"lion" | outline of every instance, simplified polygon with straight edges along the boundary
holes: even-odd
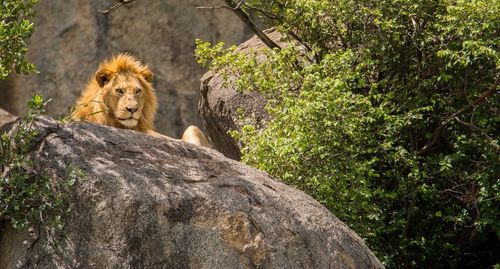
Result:
[[[87,84],[76,103],[71,118],[76,121],[86,121],[120,128],[133,130],[147,134],[155,137],[164,138],[169,138],[154,131],[154,121],[158,104],[157,98],[154,90],[152,86],[153,74],[148,68],[128,53],[123,53],[101,63],[95,75]],[[207,138],[199,128],[195,126],[188,126],[180,140],[190,143],[211,148]]]

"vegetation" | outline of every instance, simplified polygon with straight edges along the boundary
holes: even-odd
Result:
[[[80,170],[70,167],[68,171],[67,180],[63,182],[55,180],[48,174],[37,172],[34,161],[28,154],[32,149],[34,140],[38,134],[32,127],[36,116],[44,112],[46,103],[40,95],[34,95],[28,103],[29,111],[14,127],[9,133],[4,132],[0,139],[0,220],[9,220],[14,228],[23,228],[29,225],[36,226],[41,223],[48,229],[57,231],[62,228],[62,217],[70,210],[66,197],[70,188],[81,175]]]
[[[0,224],[7,220],[15,228],[38,228],[38,233],[45,232],[45,238],[50,246],[56,247],[60,238],[63,225],[63,218],[71,209],[68,204],[67,195],[77,179],[83,176],[81,170],[75,167],[68,167],[65,181],[56,180],[48,173],[40,172],[29,153],[33,150],[34,142],[39,133],[32,127],[37,116],[45,112],[45,107],[50,100],[46,101],[39,95],[35,94],[28,103],[29,110],[26,115],[16,122],[12,130],[0,134]],[[33,23],[29,21],[36,15],[32,7],[39,1],[35,0],[0,0],[0,79],[5,79],[14,68],[17,73],[28,74],[36,72],[35,66],[24,59],[28,48],[26,42],[33,31]]]
[[[27,51],[26,39],[33,33],[33,23],[29,20],[34,17],[35,13],[32,8],[39,0],[0,0],[0,79],[5,79],[10,73],[13,68],[18,73],[26,74],[36,72],[35,66],[24,59]]]
[[[500,78],[500,1],[482,0],[362,0],[358,1],[344,0],[248,0],[232,7],[250,16],[259,16],[270,25],[277,27],[294,46],[273,48],[263,52],[268,60],[259,62],[254,54],[238,55],[233,47],[224,50],[223,44],[212,45],[198,40],[196,55],[200,63],[225,74],[228,82],[234,83],[240,91],[258,91],[269,99],[267,107],[271,120],[262,128],[250,119],[245,119],[248,124],[234,135],[243,142],[243,161],[266,171],[278,178],[309,193],[362,236],[387,266],[393,268],[490,267],[499,262],[500,214],[500,189],[499,130],[500,122],[498,85]]]

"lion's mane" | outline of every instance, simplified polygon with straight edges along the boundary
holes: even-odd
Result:
[[[93,78],[88,82],[76,104],[71,118],[78,121],[83,120],[116,127],[136,130],[141,132],[148,133],[154,129],[154,120],[158,104],[156,94],[151,84],[153,76],[152,72],[145,66],[132,56],[128,54],[122,54],[101,63],[98,70]],[[111,89],[105,85],[115,79],[120,79],[119,74],[130,76],[134,76],[139,82],[142,87],[143,92],[144,104],[141,110],[142,115],[139,119],[136,127],[130,128],[122,125],[117,119],[113,117],[113,113],[117,108],[107,103],[104,97],[110,93]]]

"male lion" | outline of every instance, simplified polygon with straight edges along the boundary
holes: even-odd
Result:
[[[78,121],[82,120],[111,126],[124,129],[129,129],[141,132],[157,137],[167,137],[153,131],[153,124],[158,104],[155,92],[151,84],[153,77],[152,72],[145,66],[129,54],[121,54],[100,64],[99,68],[94,77],[89,82],[83,91],[75,106],[75,110],[72,115],[72,119]],[[191,126],[186,129],[181,139],[187,142],[208,147],[211,147],[207,139],[200,129],[194,126]]]

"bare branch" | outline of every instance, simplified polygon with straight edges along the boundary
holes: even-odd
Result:
[[[276,15],[270,13],[264,10],[263,9],[248,5],[249,4],[243,4],[243,7],[247,8],[245,9],[253,10],[253,11],[261,13],[261,14],[269,19],[274,20],[281,20],[281,18]]]
[[[441,133],[449,122],[453,120],[471,108],[483,102],[490,96],[496,93],[498,85],[500,82],[500,73],[497,75],[495,80],[491,87],[486,91],[479,97],[477,99],[463,107],[449,116],[444,120],[441,123],[435,130],[432,135],[432,137],[417,153],[417,155],[424,155],[429,152],[431,148],[438,140]]]
[[[283,18],[278,15],[273,14],[266,11],[264,9],[252,6],[245,3],[245,4],[242,6],[248,10],[251,10],[259,13],[271,20],[282,22]],[[287,33],[303,46],[307,51],[312,52],[313,52],[312,48],[306,43],[302,41],[302,39],[296,34],[291,30]],[[320,61],[319,55],[315,52],[314,51],[314,56],[317,63],[321,62]],[[304,55],[307,60],[311,63],[315,62],[314,61],[306,55]]]
[[[236,6],[234,9],[238,9],[242,6],[241,5],[245,3],[245,0],[241,0]]]
[[[216,6],[198,6],[194,8],[201,9],[225,9],[234,10],[228,6],[223,5],[220,5]]]
[[[241,7],[241,6],[244,2],[244,0],[241,1],[237,4],[231,0],[225,0],[226,4],[232,9],[245,24],[250,27],[250,28],[262,41],[265,44],[270,48],[272,49],[277,48],[281,49],[281,47],[268,37],[256,24],[252,19]]]
[[[121,7],[121,6],[129,4],[135,1],[136,0],[120,0],[120,2],[114,5],[108,9],[106,10],[100,10],[98,11],[105,15]]]

